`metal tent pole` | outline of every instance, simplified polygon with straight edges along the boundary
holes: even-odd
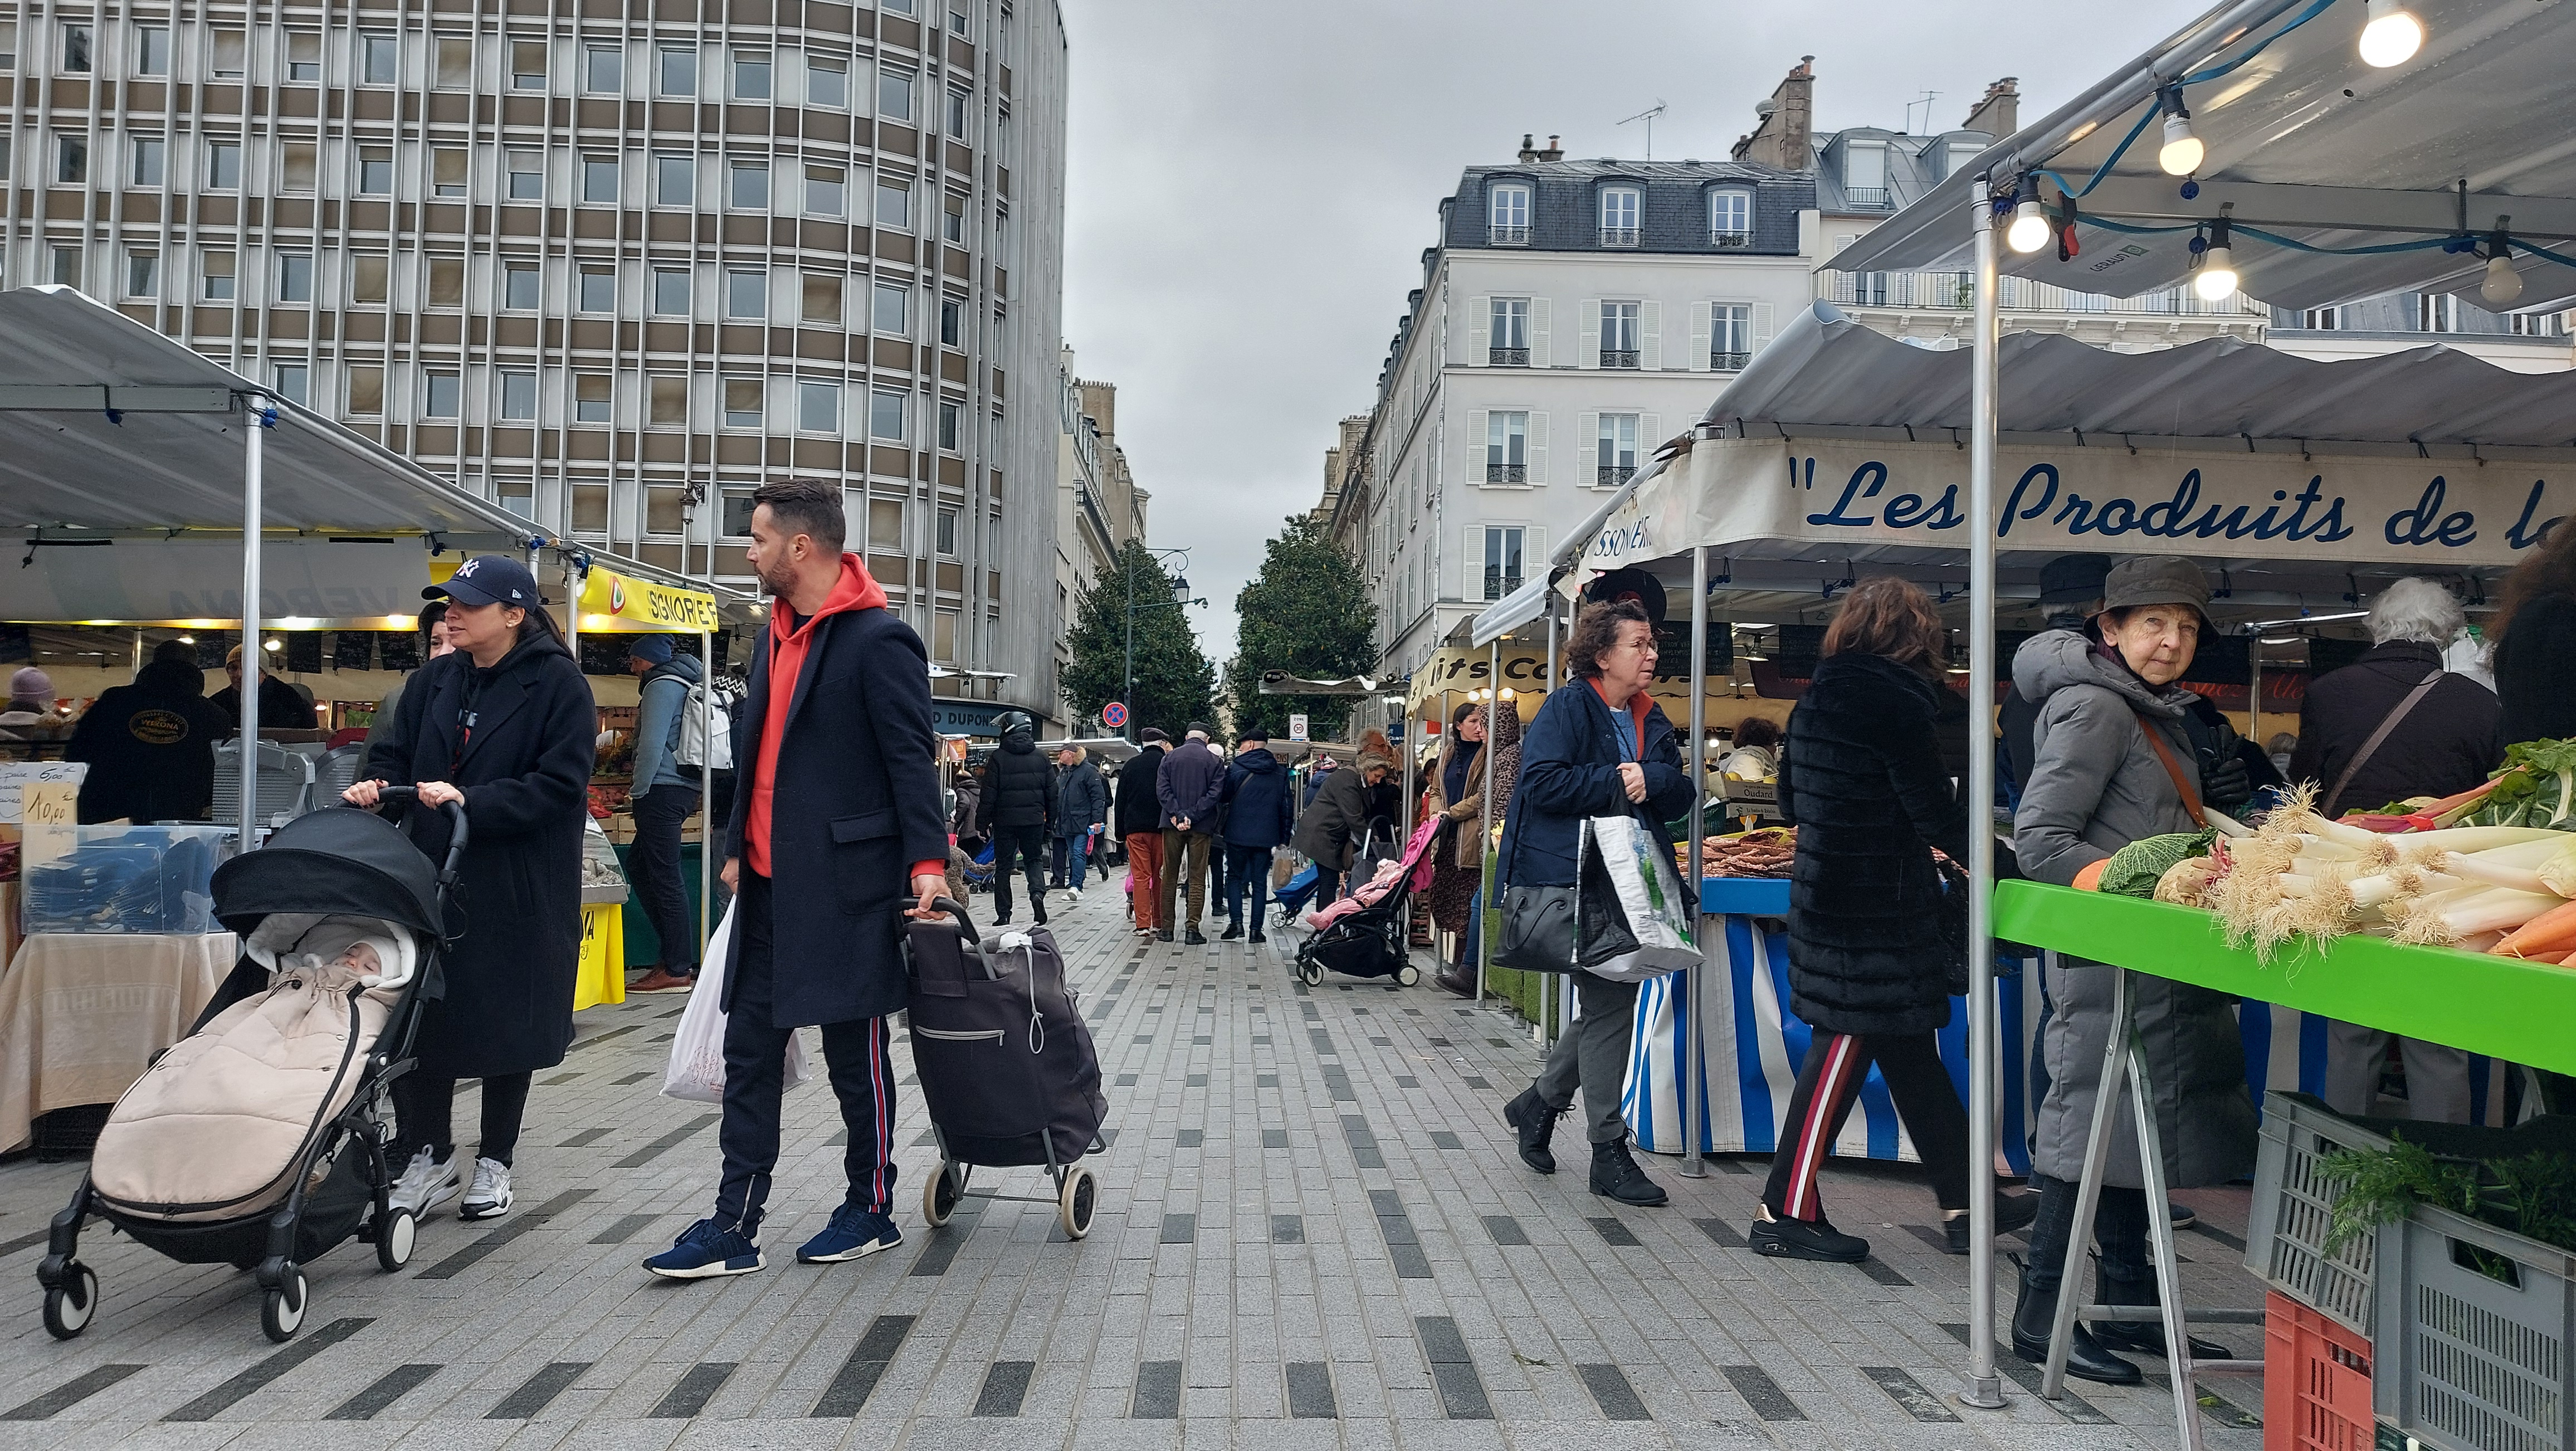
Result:
[[[713,856],[717,843],[717,827],[712,814],[712,793],[714,770],[710,763],[716,718],[714,705],[717,665],[712,656],[712,631],[700,631],[702,675],[700,787],[701,855],[699,928],[700,937],[698,962],[703,965],[712,935],[712,889],[714,877]]]
[[[1974,183],[1971,212],[1976,247],[1970,466],[1970,630],[1968,820],[1969,921],[1968,926],[1970,1081],[1970,1367],[1962,1404],[1994,1410],[2006,1404],[1996,1366],[1993,1160],[1995,1149],[1997,1031],[1992,928],[1995,665],[1994,465],[1998,416],[1998,260],[1989,180]]]
[[[1689,672],[1688,743],[1683,753],[1685,773],[1691,786],[1687,844],[1681,858],[1688,863],[1683,889],[1689,894],[1695,938],[1702,938],[1706,924],[1700,910],[1699,846],[1704,832],[1705,791],[1703,734],[1705,727],[1704,680],[1708,626],[1708,550],[1705,544],[1692,547],[1691,659]],[[1702,1149],[1706,1141],[1708,1106],[1704,1068],[1701,1059],[1705,1034],[1702,1019],[1707,958],[1703,954],[1701,963],[1683,971],[1678,989],[1685,995],[1680,1019],[1685,1117],[1681,1172],[1686,1177],[1703,1177],[1707,1171]]]
[[[1561,1034],[1564,1007],[1562,974],[1548,974],[1541,979],[1541,1037],[1551,1048]],[[1546,691],[1551,692],[1557,688],[1562,677],[1558,662],[1559,637],[1557,611],[1559,603],[1551,590],[1546,607],[1547,647],[1543,681]],[[1493,748],[1489,729],[1487,747],[1489,754]]]
[[[580,573],[574,558],[567,552],[561,555],[566,593],[565,608],[565,636],[567,645],[577,665],[580,660],[580,624],[579,609],[581,589]]]
[[[1488,684],[1486,688],[1488,711],[1486,718],[1485,779],[1483,796],[1490,819],[1500,820],[1500,804],[1494,800],[1495,725],[1499,718],[1500,692],[1498,688],[1500,637],[1490,643]],[[1475,1001],[1480,1006],[1485,995],[1487,971],[1495,947],[1494,932],[1480,930]],[[1493,878],[1498,894],[1502,888],[1500,876],[1501,863],[1497,854]],[[1498,852],[1498,843],[1489,841],[1485,850]],[[1489,909],[1495,904],[1490,902],[1483,905]]]
[[[257,847],[259,736],[259,700],[263,660],[259,637],[262,589],[264,435],[274,418],[265,399],[245,396],[243,577],[241,606],[243,677],[240,689],[240,759],[239,850],[247,852]]]
[[[2263,749],[2263,737],[2261,731],[2262,641],[2260,628],[2250,629],[2248,638],[2250,669],[2248,710],[2249,720],[2247,739],[2254,742],[2258,751]]]

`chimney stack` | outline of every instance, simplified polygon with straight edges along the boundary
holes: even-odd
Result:
[[[1551,134],[1548,147],[1538,153],[1538,159],[1547,162],[1561,161],[1564,154],[1559,135]]]
[[[1525,133],[1520,144],[1517,159],[1521,164],[1529,164],[1538,160],[1538,151],[1533,147],[1533,134]]]
[[[1732,151],[1733,159],[1791,170],[1806,170],[1814,164],[1812,140],[1812,63],[1815,58],[1810,54],[1788,73],[1765,104],[1757,106],[1758,124],[1752,132],[1736,141]]]
[[[2005,77],[1991,84],[1983,97],[1973,108],[1961,125],[1961,129],[1985,132],[1999,140],[2016,133],[2018,129],[2018,104],[2017,77]]]

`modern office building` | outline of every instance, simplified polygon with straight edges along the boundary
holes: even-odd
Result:
[[[0,23],[0,285],[70,284],[519,512],[544,532],[599,543],[658,565],[742,584],[750,489],[785,474],[838,479],[848,491],[853,542],[944,667],[937,694],[1053,715],[1050,605],[1063,205],[1065,34],[1055,0],[734,0],[725,8],[596,0],[179,6],[24,6]]]
[[[1136,486],[1126,455],[1116,440],[1116,384],[1076,377],[1073,349],[1062,350],[1054,555],[1053,642],[1049,690],[1054,691],[1071,662],[1070,634],[1082,591],[1107,570],[1128,542],[1144,540],[1150,495]],[[1117,734],[1101,730],[1096,717],[1072,718],[1066,705],[1068,732],[1075,735]]]

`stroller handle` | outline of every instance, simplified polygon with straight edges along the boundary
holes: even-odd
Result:
[[[447,856],[442,868],[442,878],[452,880],[457,873],[469,836],[468,820],[461,800],[444,803],[438,808],[447,819],[450,829],[450,837]],[[380,804],[417,804],[419,788],[409,785],[388,785],[379,787],[378,798]]]

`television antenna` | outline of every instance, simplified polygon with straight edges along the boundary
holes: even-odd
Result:
[[[1668,107],[1662,99],[1658,98],[1657,102],[1651,107],[1617,123],[1620,127],[1641,120],[1645,122],[1646,148],[1645,159],[1652,161],[1652,125],[1654,118],[1665,113]]]
[[[1942,93],[1926,88],[1916,100],[1908,102],[1906,106],[1906,134],[1924,134],[1913,131],[1913,112],[1919,106],[1924,110],[1924,124],[1928,130],[1932,114],[1933,104]]]

